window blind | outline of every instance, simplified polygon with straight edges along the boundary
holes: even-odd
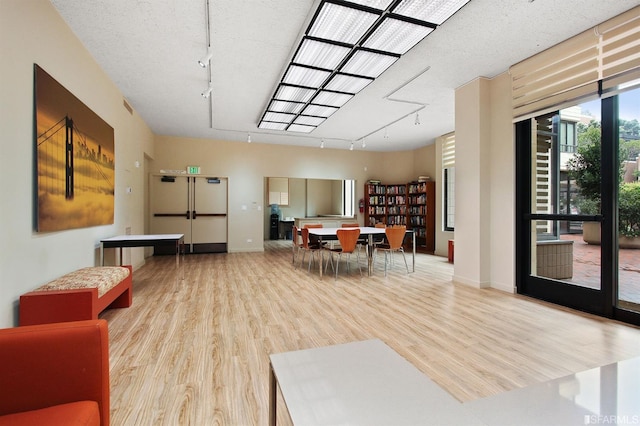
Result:
[[[442,169],[448,168],[455,167],[455,133],[452,133],[443,137],[442,150]]]
[[[455,133],[449,133],[449,134],[441,136],[442,144],[441,158],[443,182],[443,203],[444,207],[443,218],[443,230],[448,231],[454,231],[455,225]]]
[[[511,67],[513,116],[516,121],[568,105],[588,96],[599,93],[599,82],[603,80],[603,89],[628,82],[640,76],[640,5],[616,17],[525,60]]]
[[[640,79],[640,7],[637,7],[596,27],[601,36],[602,64],[603,92],[612,91],[629,82]]]

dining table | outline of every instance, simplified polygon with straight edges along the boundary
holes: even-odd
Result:
[[[367,237],[367,267],[368,275],[371,276],[373,272],[373,261],[374,241],[376,236],[385,236],[385,228],[369,227],[358,227],[360,230],[360,237]],[[324,241],[333,241],[337,240],[337,231],[340,229],[354,229],[352,228],[330,227],[322,228],[309,228],[309,235],[316,237],[321,247],[323,242]],[[412,241],[412,272],[415,272],[415,262],[416,246],[415,233],[411,230],[407,229],[405,237],[410,234]],[[322,249],[320,252],[320,278],[323,274],[322,264],[323,260]]]

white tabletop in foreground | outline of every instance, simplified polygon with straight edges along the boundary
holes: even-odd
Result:
[[[380,340],[379,339],[270,355],[272,367],[293,423],[297,425],[450,425],[473,425],[482,423],[468,414],[463,405]]]
[[[471,401],[464,404],[467,409],[480,419],[491,425],[517,424],[522,425],[623,425],[640,425],[640,362],[640,357],[610,364],[530,386]]]

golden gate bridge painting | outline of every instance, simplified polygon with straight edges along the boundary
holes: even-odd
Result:
[[[37,231],[46,232],[110,224],[114,224],[114,199],[115,161],[114,130],[109,125],[41,68],[35,64],[36,148],[37,178]]]

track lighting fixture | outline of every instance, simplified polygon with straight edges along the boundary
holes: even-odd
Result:
[[[352,151],[353,151],[354,147],[354,143],[352,142],[351,142],[349,150]]]
[[[386,139],[390,138],[389,137],[388,132],[388,127],[385,127],[384,134],[383,138]]]
[[[251,143],[252,142],[250,133],[248,133],[247,140],[248,143]]]
[[[361,142],[361,146],[363,149],[366,148],[366,143],[364,137]]]
[[[208,52],[206,56],[198,61],[198,64],[203,68],[207,68],[212,58],[213,54],[214,53],[210,50],[208,50]]]
[[[414,124],[416,125],[420,125],[421,124],[420,122],[419,113],[416,112],[415,120]]]
[[[209,82],[208,88],[203,92],[201,94],[203,98],[209,98],[211,94],[213,87],[212,82]]]
[[[324,143],[324,139],[322,139],[320,144],[320,148],[323,149],[324,149],[325,144]]]

